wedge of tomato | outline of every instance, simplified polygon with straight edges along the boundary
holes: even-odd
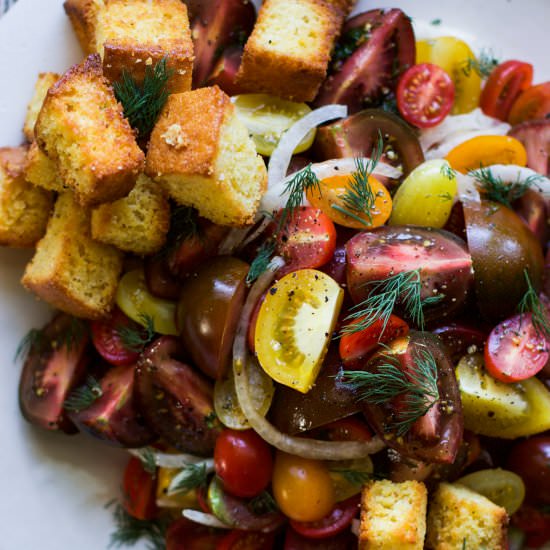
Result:
[[[482,91],[480,101],[480,105],[484,113],[490,116],[506,121],[514,103],[520,94],[531,86],[533,77],[533,67],[531,64],[515,60],[510,60],[498,65],[491,73]]]
[[[132,457],[128,461],[123,478],[123,505],[128,514],[135,518],[142,520],[149,520],[154,518],[157,514],[156,499],[156,482],[153,475],[144,470],[141,462],[138,458]]]
[[[525,121],[546,118],[550,112],[550,81],[530,87],[521,94],[514,103],[509,114],[508,121],[510,124],[515,125]]]

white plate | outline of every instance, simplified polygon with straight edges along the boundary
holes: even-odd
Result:
[[[40,326],[48,316],[48,309],[22,290],[18,282],[30,254],[20,251],[0,250],[0,381],[0,428],[2,483],[0,494],[0,550],[101,550],[107,547],[112,526],[110,512],[103,508],[104,504],[117,495],[125,456],[124,452],[104,446],[84,436],[70,437],[40,431],[29,426],[20,417],[17,401],[18,366],[14,365],[13,359],[17,344],[29,328]],[[432,0],[368,1],[358,3],[368,9],[375,7],[401,7],[412,17],[420,32],[438,35],[450,31],[466,39],[477,53],[482,48],[491,48],[497,57],[530,61],[535,67],[535,82],[550,80],[550,60],[545,26],[550,19],[550,2],[546,0]],[[81,58],[81,53],[62,9],[62,0],[20,0],[0,22],[0,145],[17,145],[22,142],[21,129],[27,103],[31,95],[36,76],[41,71],[63,71]],[[428,22],[441,18],[441,26],[433,26]]]

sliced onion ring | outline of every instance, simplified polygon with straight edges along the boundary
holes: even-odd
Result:
[[[367,442],[351,441],[334,442],[294,437],[277,430],[272,424],[256,411],[251,399],[249,382],[245,366],[252,360],[249,355],[246,342],[246,336],[251,315],[254,307],[261,294],[268,288],[275,276],[275,272],[285,264],[281,258],[275,257],[269,267],[257,280],[251,288],[242,311],[233,346],[233,371],[238,399],[242,410],[250,424],[261,437],[279,450],[306,458],[324,460],[344,460],[358,458],[380,451],[386,445],[376,436]]]
[[[232,529],[234,528],[220,521],[216,516],[192,509],[182,509],[182,516],[194,522],[210,527],[218,528],[223,529]]]
[[[321,124],[328,121],[347,116],[348,110],[346,105],[327,105],[314,110],[303,117],[291,126],[283,135],[280,140],[278,145],[271,156],[268,167],[268,188],[284,179],[294,150],[309,132]]]

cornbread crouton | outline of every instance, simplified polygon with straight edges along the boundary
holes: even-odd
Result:
[[[505,509],[495,504],[483,496],[463,486],[456,484],[441,483],[431,499],[428,516],[427,539],[427,548],[434,550],[462,550],[462,548],[485,550],[503,550],[507,549],[506,540],[506,529],[508,518]]]
[[[28,151],[25,169],[25,176],[26,180],[36,186],[44,189],[58,192],[62,192],[68,190],[58,172],[56,164],[39,148],[36,142],[32,142]]]
[[[48,90],[59,78],[60,74],[49,72],[39,74],[31,101],[28,106],[23,131],[27,141],[31,142],[34,141],[34,127],[39,113]]]
[[[75,194],[76,200],[83,205],[96,205],[103,202],[113,201],[126,196],[133,187],[139,172],[143,169],[144,155],[138,146],[132,129],[123,115],[122,107],[116,100],[112,90],[103,76],[99,56],[95,54],[88,57],[82,64],[74,66],[49,89],[35,127],[35,135],[38,145],[55,164],[63,181]]]
[[[64,3],[64,9],[71,23],[81,47],[86,55],[96,53],[93,36],[95,15],[98,5],[97,0],[66,0]]]
[[[108,203],[101,205],[92,211],[91,224],[92,238],[98,241],[110,244],[122,250],[141,255],[156,253],[164,244],[170,223],[170,206],[167,199],[163,195],[157,184],[153,182],[143,174],[138,177],[136,185],[128,196],[112,203]]]
[[[42,189],[36,188],[25,180],[24,173],[27,152],[26,147],[0,148],[0,245],[14,247],[33,247],[44,234],[53,203],[53,198],[52,194]]]
[[[320,86],[326,75],[331,52],[345,16],[343,6],[349,3],[339,0],[333,4],[324,0],[266,0],[261,6],[255,26],[245,46],[241,64],[236,77],[237,85],[254,92],[264,92],[295,101],[312,101],[316,96]]]
[[[35,255],[27,266],[22,281],[24,286],[46,302],[59,309],[75,316],[93,319],[104,317],[111,311],[122,266],[123,253],[108,245],[92,241],[90,234],[90,215],[87,210],[75,202],[72,193],[68,192],[59,195],[45,235],[37,244]]]
[[[239,226],[252,223],[262,194],[265,189],[267,178],[266,168],[262,158],[258,155],[245,127],[235,114],[235,109],[228,96],[216,86],[170,96],[151,135],[146,164],[146,173],[161,184],[167,194],[180,204],[195,207],[201,215],[220,225]]]
[[[427,491],[423,483],[416,481],[406,481],[398,484],[388,480],[372,481],[364,487],[362,495],[359,541],[359,550],[423,550],[426,527]]]

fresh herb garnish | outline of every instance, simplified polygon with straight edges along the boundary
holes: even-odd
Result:
[[[381,479],[382,477],[372,472],[350,469],[331,468],[330,471],[331,472],[341,475],[349,484],[357,486],[361,486],[375,479]]]
[[[442,19],[438,18],[431,20],[430,24],[434,26],[438,26],[442,24]]]
[[[166,58],[162,58],[154,67],[148,65],[145,69],[145,76],[142,84],[138,84],[129,72],[123,69],[121,81],[114,82],[113,86],[116,98],[123,106],[124,114],[131,126],[138,131],[139,137],[143,138],[149,135],[153,128],[161,111],[165,104],[169,94],[167,88],[167,84],[174,71],[166,68]]]
[[[276,502],[273,497],[269,492],[265,490],[253,498],[249,501],[247,506],[253,514],[259,516],[277,511],[278,507]]]
[[[37,329],[30,329],[19,343],[15,354],[14,361],[18,361],[20,359],[25,360],[31,349],[36,350],[39,354],[44,350],[45,344],[44,331]]]
[[[456,171],[452,168],[448,162],[444,162],[441,167],[440,172],[443,176],[450,180],[454,179],[456,176]]]
[[[344,383],[360,392],[359,399],[375,405],[386,405],[397,397],[403,396],[402,408],[394,411],[395,420],[390,422],[389,428],[399,436],[406,434],[413,424],[427,413],[440,399],[438,384],[437,366],[434,356],[426,349],[421,349],[414,358],[414,368],[405,373],[400,367],[399,359],[393,355],[387,353],[383,355],[385,362],[378,366],[376,372],[360,371],[343,371]]]
[[[499,65],[499,60],[495,58],[492,51],[482,50],[478,58],[471,57],[466,60],[462,70],[465,75],[469,77],[474,71],[480,78],[484,79],[488,78],[495,67]]]
[[[524,275],[527,285],[527,290],[521,300],[518,307],[520,313],[525,313],[530,312],[532,315],[532,319],[533,325],[538,335],[542,335],[543,337],[550,338],[550,327],[549,314],[545,306],[542,302],[537,292],[534,288],[531,281],[527,269],[524,270]]]
[[[196,488],[207,485],[206,484],[208,472],[207,465],[203,462],[195,464],[190,464],[181,469],[173,478],[167,489],[167,494],[171,495],[182,492],[186,493]]]
[[[213,429],[217,427],[219,425],[219,421],[215,411],[211,411],[205,418],[205,421],[206,425],[209,429]]]
[[[144,327],[141,326],[136,328],[130,325],[121,325],[116,327],[116,330],[125,348],[129,350],[129,351],[138,352],[142,351],[144,347],[152,341],[155,337],[154,320],[151,316],[145,313],[140,313],[139,317],[143,323]]]
[[[259,248],[256,256],[250,266],[246,279],[246,284],[252,284],[260,275],[266,271],[273,256],[275,249],[275,245],[274,241],[266,241]]]
[[[74,389],[65,400],[63,405],[64,409],[73,412],[78,412],[88,408],[98,399],[104,394],[99,383],[93,376],[88,375],[84,384]]]
[[[504,205],[510,208],[512,203],[523,196],[527,190],[542,177],[537,174],[528,177],[523,181],[517,181],[514,183],[505,183],[500,177],[496,177],[489,168],[482,168],[468,172],[479,183],[479,187],[481,191],[487,199]]]
[[[368,283],[371,288],[369,295],[366,299],[353,307],[351,314],[347,316],[346,320],[359,320],[359,322],[343,326],[342,332],[347,334],[359,332],[369,327],[379,320],[383,321],[382,335],[385,330],[391,314],[398,303],[403,306],[407,314],[418,327],[423,328],[424,324],[424,306],[436,303],[443,299],[444,295],[441,294],[421,299],[421,286],[420,269],[400,272],[385,279]]]
[[[150,447],[145,447],[140,449],[136,449],[137,456],[140,461],[143,468],[146,472],[152,475],[156,475],[157,467],[155,453]]]
[[[453,200],[453,196],[448,192],[444,192],[446,193],[441,193],[437,195],[442,201],[443,202],[448,202]]]
[[[363,26],[350,29],[342,34],[332,53],[332,66],[333,70],[337,70],[341,67],[342,63],[348,59],[362,43],[366,42],[370,38],[371,28],[370,24],[368,24]]]

